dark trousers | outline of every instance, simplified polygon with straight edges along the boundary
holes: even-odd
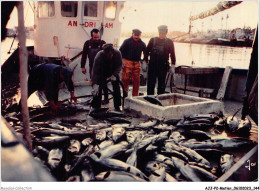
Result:
[[[165,93],[165,88],[166,86],[165,81],[167,73],[169,66],[166,64],[162,62],[150,62],[148,65],[148,70],[147,87],[147,95],[154,95],[154,90],[156,82],[156,79],[158,79],[158,83],[157,92],[158,95],[161,94]]]
[[[111,82],[112,83],[113,91],[113,95],[114,107],[115,109],[119,109],[119,106],[121,106],[121,94],[120,89],[119,80],[115,80],[117,81]],[[99,108],[101,107],[102,95],[102,89],[103,91],[105,86],[107,89],[107,85],[108,84],[104,83],[99,86],[99,90],[98,95],[93,97],[93,99],[92,104],[91,104],[93,108]]]
[[[108,89],[107,84],[104,84],[103,86],[104,100],[108,100]],[[93,63],[89,63],[89,66],[90,78],[91,80],[92,74]]]
[[[92,73],[93,63],[89,63],[89,68],[90,80],[92,77]]]
[[[108,88],[106,83],[103,87],[104,99],[104,100],[108,100]]]

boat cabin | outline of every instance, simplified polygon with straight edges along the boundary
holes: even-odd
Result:
[[[121,24],[119,20],[119,14],[123,6],[123,2],[115,1],[36,1],[35,13],[34,36],[34,51],[35,55],[42,57],[61,58],[59,57],[72,58],[82,51],[83,45],[85,41],[91,38],[90,31],[94,28],[100,29],[101,38],[108,43],[113,43],[116,48],[118,46],[121,28]]]

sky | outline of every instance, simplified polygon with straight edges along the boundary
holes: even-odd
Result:
[[[120,15],[120,20],[122,23],[122,31],[130,31],[134,28],[138,28],[144,32],[157,32],[157,26],[164,24],[168,25],[169,31],[179,31],[188,32],[189,26],[189,17],[210,9],[217,5],[218,1],[126,1]],[[192,23],[194,31],[206,31],[210,28],[214,30],[221,29],[233,29],[238,27],[243,28],[244,26],[254,28],[256,28],[259,16],[258,12],[259,2],[257,1],[243,1],[242,3],[208,18],[197,20]],[[33,26],[33,13],[28,3],[26,2],[24,16],[25,14],[25,26]],[[12,28],[17,25],[17,10],[15,10],[7,26],[8,28]],[[222,22],[221,21],[222,16],[224,18]],[[226,18],[228,13],[228,20]]]
[[[157,26],[164,24],[168,25],[169,31],[181,31],[188,32],[189,28],[189,19],[190,15],[195,15],[199,13],[210,9],[217,5],[218,1],[151,1],[145,1],[137,2],[127,1],[125,4],[125,8],[122,12],[121,16],[123,15],[124,19],[123,20],[122,30],[124,31],[130,28],[140,28],[144,32],[157,31]],[[257,24],[258,20],[258,1],[244,1],[242,3],[206,19],[200,20],[193,22],[194,28],[201,30],[202,24],[203,21],[203,30],[206,30],[210,28],[218,30],[217,29],[221,28],[221,17],[224,17],[223,23],[223,28],[231,29],[238,27],[242,28],[245,26],[250,26],[251,28],[255,28]],[[229,17],[226,25],[226,16],[228,13]]]

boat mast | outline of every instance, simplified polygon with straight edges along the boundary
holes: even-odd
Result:
[[[24,22],[23,1],[21,1],[17,3],[18,15],[18,29],[19,49],[19,63],[20,71],[19,75],[20,79],[21,95],[21,110],[22,114],[23,122],[24,137],[27,143],[29,150],[32,151],[32,143],[30,135],[29,120],[29,111],[27,105],[28,91],[27,82],[28,54],[25,43],[26,41],[26,37],[24,23]]]

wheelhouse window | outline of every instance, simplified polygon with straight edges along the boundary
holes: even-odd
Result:
[[[61,15],[64,17],[77,17],[78,3],[77,1],[61,1]]]
[[[98,13],[97,11],[98,9],[98,2],[96,1],[86,1],[88,2],[84,2],[84,16],[91,17],[97,17]]]
[[[116,1],[105,1],[105,17],[108,19],[115,19],[116,15],[116,11],[117,3]]]
[[[37,15],[39,18],[50,17],[54,16],[55,12],[54,3],[53,1],[39,1],[38,4],[38,8]]]

